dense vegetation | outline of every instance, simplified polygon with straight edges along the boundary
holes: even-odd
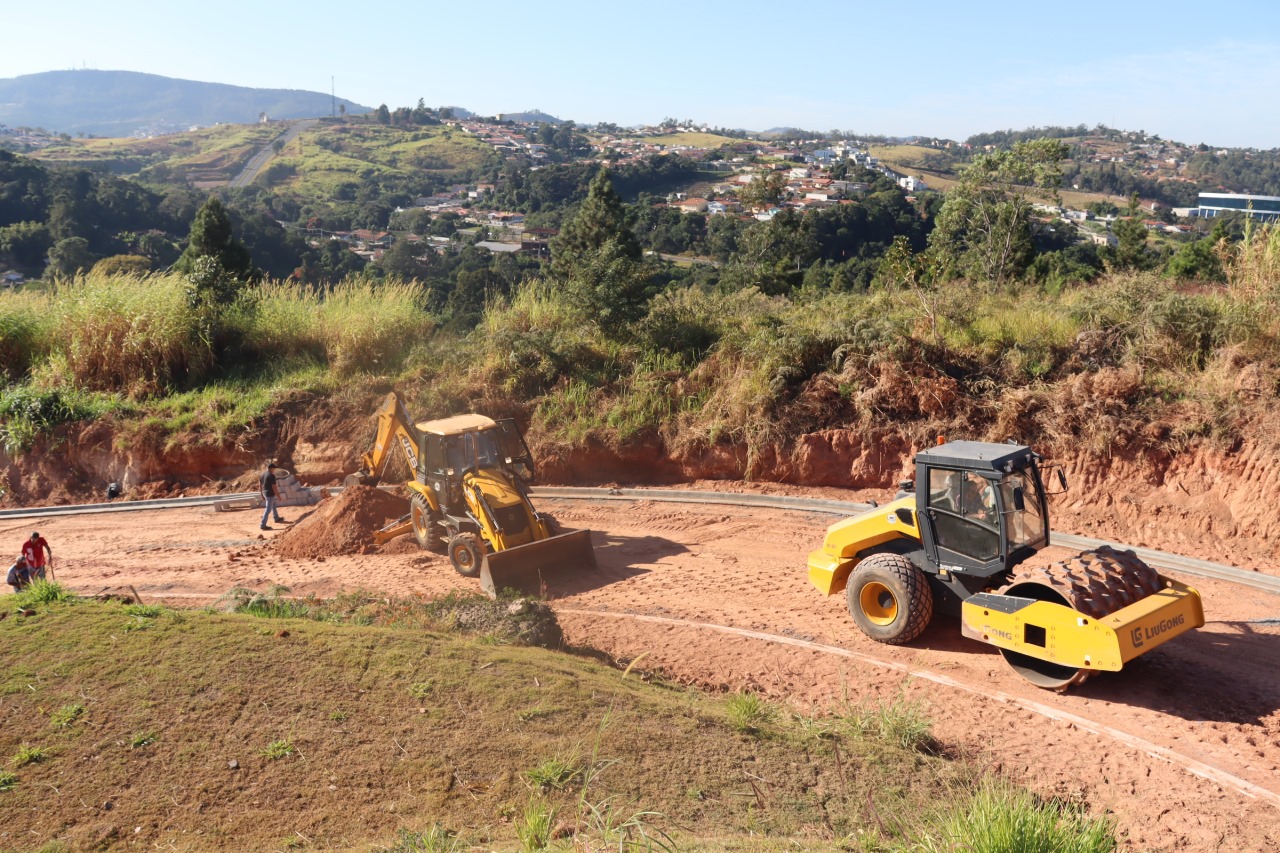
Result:
[[[1240,406],[1274,395],[1277,232],[1223,219],[1211,235],[1155,251],[1135,206],[1113,224],[1117,246],[1076,245],[1070,226],[1043,227],[1032,202],[1060,186],[1065,144],[1040,138],[976,155],[947,194],[910,203],[890,181],[867,173],[848,173],[870,185],[855,203],[764,220],[683,214],[655,204],[649,190],[700,177],[700,163],[672,156],[638,163],[610,175],[591,162],[530,169],[508,162],[495,180],[498,200],[555,224],[551,265],[523,255],[496,255],[470,244],[484,229],[444,253],[404,239],[370,267],[335,240],[307,243],[274,221],[296,200],[258,187],[197,203],[190,190],[155,190],[79,167],[49,167],[11,155],[0,156],[0,247],[12,257],[49,249],[52,284],[0,299],[0,368],[10,385],[0,398],[6,446],[18,450],[60,423],[112,411],[179,429],[234,431],[291,387],[333,391],[363,373],[417,389],[424,412],[487,407],[522,413],[545,440],[618,442],[659,437],[677,453],[733,441],[759,452],[820,428],[954,432],[1042,441],[1179,443],[1199,434],[1230,439],[1241,432]],[[384,211],[401,184],[359,183],[351,200],[328,203],[334,217],[356,216],[362,206]],[[1063,401],[1076,383],[1105,375],[1104,417],[1082,417]],[[389,219],[421,233],[455,234],[461,222],[409,210]],[[376,116],[349,126],[348,145],[385,129]],[[176,231],[191,221],[185,242],[142,228],[159,221]],[[697,254],[709,262],[677,266],[651,253]],[[1139,434],[1125,411],[1165,424]]]

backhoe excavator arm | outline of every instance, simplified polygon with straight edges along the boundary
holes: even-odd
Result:
[[[377,428],[372,449],[361,456],[361,470],[347,478],[347,485],[376,485],[380,479],[394,446],[398,446],[404,455],[411,475],[417,477],[421,437],[398,394],[393,392],[388,394],[377,414]]]

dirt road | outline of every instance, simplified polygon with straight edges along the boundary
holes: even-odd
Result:
[[[831,708],[841,702],[917,700],[926,703],[941,741],[1041,790],[1114,811],[1129,846],[1153,850],[1280,850],[1280,598],[1212,581],[1191,581],[1204,595],[1208,625],[1143,657],[1120,674],[1097,677],[1064,697],[1037,689],[1016,678],[995,651],[960,638],[958,628],[943,616],[912,646],[896,648],[871,643],[855,630],[840,598],[824,599],[806,583],[805,554],[819,544],[831,517],[750,508],[640,503],[543,502],[565,525],[594,528],[601,570],[596,577],[553,590],[570,642],[593,645],[626,660],[648,652],[641,666],[711,688],[758,690],[803,710]],[[279,560],[257,529],[257,514],[188,510],[42,520],[39,529],[53,544],[60,580],[85,594],[132,584],[145,599],[203,604],[235,585],[287,584],[294,593],[323,595],[360,586],[396,595],[475,588],[451,571],[445,558],[394,541],[378,555]],[[20,542],[33,523],[26,521],[0,525],[0,541]],[[754,631],[774,638],[733,634],[710,626]],[[286,516],[305,523],[305,510],[293,509]]]

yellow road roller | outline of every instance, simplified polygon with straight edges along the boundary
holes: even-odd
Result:
[[[1195,589],[1159,574],[1131,552],[1102,547],[1053,564],[1029,568],[1021,564],[1049,545],[1050,525],[1043,473],[1054,472],[1060,492],[1068,486],[1061,467],[1043,465],[1042,457],[1028,446],[968,441],[943,442],[915,456],[916,481],[905,481],[894,501],[830,526],[822,547],[808,555],[808,575],[815,588],[828,596],[844,591],[849,611],[858,627],[871,639],[890,644],[908,644],[919,636],[937,612],[959,616],[963,635],[998,647],[1013,669],[1038,687],[1063,691],[1100,671],[1119,671],[1127,662],[1204,623],[1201,598]]]

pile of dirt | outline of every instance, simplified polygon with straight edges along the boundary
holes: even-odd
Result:
[[[489,636],[511,644],[558,648],[563,639],[563,633],[555,612],[546,603],[526,598],[492,600],[479,594],[473,595],[449,595],[431,602],[427,607],[428,612],[444,629]]]
[[[354,486],[344,489],[340,496],[323,501],[317,509],[274,540],[273,547],[280,556],[303,559],[344,555],[372,553],[377,547],[373,539],[373,533],[388,523],[405,515],[409,509],[409,501],[373,487]]]

